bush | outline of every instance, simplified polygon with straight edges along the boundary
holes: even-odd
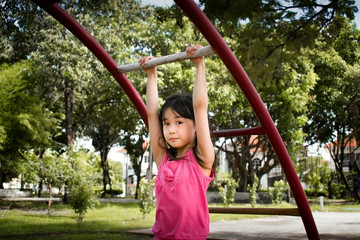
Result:
[[[344,192],[346,188],[344,184],[338,183],[332,183],[331,182],[329,191],[331,194],[331,196],[328,196],[335,199],[339,199],[344,197]]]
[[[286,194],[287,188],[288,190],[288,186],[289,185],[285,184],[283,180],[279,180],[281,181],[275,181],[274,184],[273,188],[270,188],[269,194],[271,198],[271,202],[274,204],[280,204],[282,201],[282,197],[285,192]]]
[[[254,182],[252,186],[248,186],[249,195],[249,199],[252,207],[254,208],[256,203],[256,191],[259,184],[259,179],[255,174],[254,178]]]
[[[328,195],[328,194],[327,190],[317,190],[310,188],[309,189],[305,189],[306,196],[309,198],[316,198],[322,196],[323,196],[327,197]]]
[[[219,193],[225,206],[227,206],[231,203],[234,202],[234,198],[236,191],[237,186],[238,188],[238,183],[233,179],[231,171],[226,173],[221,171],[217,180],[218,184]]]
[[[143,218],[145,218],[145,214],[147,214],[151,212],[151,210],[155,208],[156,204],[155,198],[154,195],[154,182],[152,179],[149,183],[146,179],[142,178],[140,181],[138,192],[139,204],[140,210],[143,214]]]
[[[84,216],[88,209],[90,209],[94,207],[96,203],[94,196],[94,191],[92,187],[88,187],[90,185],[83,181],[80,181],[77,185],[73,186],[73,187],[71,191],[72,200],[71,201],[71,205],[75,213],[78,214],[78,224],[81,224]]]

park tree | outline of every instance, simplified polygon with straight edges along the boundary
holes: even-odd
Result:
[[[92,87],[96,78],[96,71],[102,67],[100,63],[86,47],[69,31],[49,15],[44,15],[42,21],[51,22],[53,27],[40,30],[45,37],[39,42],[37,50],[32,53],[31,57],[39,68],[38,79],[37,84],[43,86],[42,91],[38,94],[44,98],[53,108],[60,109],[65,113],[65,120],[64,122],[65,136],[60,140],[70,148],[73,144],[76,137],[82,133],[78,132],[82,127],[83,121],[86,116],[86,112],[76,111],[87,102],[87,96],[83,94],[87,87]],[[121,9],[122,4],[126,4],[130,7],[136,1],[109,1],[102,2],[101,6],[93,2],[85,1],[81,1],[67,2],[60,5],[82,24],[108,51],[112,53],[115,59],[121,58],[121,53],[117,50],[125,45],[116,46],[124,39],[114,40],[118,35],[113,27],[121,24],[126,17],[119,18],[119,14],[124,13]],[[107,40],[106,37],[114,36]]]
[[[59,24],[55,24],[55,20],[49,16],[45,16],[45,21],[54,22],[55,28],[43,30],[46,32],[44,41],[40,43],[37,51],[32,53],[31,57],[38,68],[37,72],[38,76],[35,84],[42,87],[39,91],[39,95],[48,103],[50,108],[63,112],[65,118],[63,124],[65,131],[65,136],[62,136],[59,140],[71,149],[78,129],[80,124],[80,118],[78,114],[74,114],[74,109],[77,109],[79,105],[83,104],[86,100],[86,96],[82,94],[88,80],[91,76],[89,71],[90,67],[86,59],[90,54],[85,47],[81,46],[80,42],[70,33],[63,27]]]
[[[65,104],[60,109],[66,109],[66,132],[67,138],[60,139],[63,143],[72,145],[76,131],[77,125],[70,123],[73,119],[71,112],[73,105],[72,101],[74,97],[73,88],[75,88],[72,78],[76,75],[81,76],[83,72],[73,70],[81,64],[77,63],[87,61],[76,61],[75,56],[81,56],[78,51],[83,52],[85,48],[80,49],[71,45],[71,39],[75,38],[58,23],[50,17],[34,3],[30,1],[18,0],[6,1],[0,5],[2,13],[0,23],[3,28],[0,38],[2,53],[1,61],[11,63],[23,59],[29,58],[30,54],[36,52],[32,57],[35,61],[35,66],[41,66],[41,72],[37,75],[38,80],[35,84],[43,86],[42,92],[37,93],[56,110],[61,106],[56,104],[61,97],[58,93],[64,94]],[[67,10],[74,15],[81,14],[81,12],[87,13],[91,11],[98,14],[112,8],[113,1],[103,1],[100,6],[94,2],[84,1],[76,1],[61,3],[59,4]],[[64,74],[59,74],[60,70]]]
[[[111,195],[113,195],[112,190],[112,184],[110,174],[110,168],[108,154],[112,146],[124,142],[125,136],[131,129],[135,129],[140,124],[141,126],[140,120],[138,115],[129,102],[124,93],[122,93],[117,84],[110,79],[109,78],[103,86],[97,93],[91,95],[100,96],[101,102],[95,106],[92,107],[88,114],[86,119],[84,120],[86,125],[85,127],[84,134],[90,138],[94,147],[100,154],[102,173],[103,171],[103,197],[105,196],[107,184],[110,186]]]
[[[348,151],[346,149],[354,139],[359,143],[359,112],[360,108],[359,93],[359,62],[360,58],[358,41],[360,32],[345,19],[338,18],[333,24],[329,25],[327,31],[322,34],[322,40],[318,41],[316,47],[310,56],[315,66],[315,71],[319,78],[318,83],[311,93],[310,110],[308,114],[310,120],[305,129],[308,134],[308,141],[312,143],[317,143],[326,145],[335,164],[336,174],[335,180],[346,187],[347,192],[360,200],[359,189],[355,189],[356,175],[359,174],[359,159],[354,158],[354,153],[359,147],[359,145]],[[351,159],[348,165],[347,159]],[[349,171],[344,170],[348,167]]]
[[[38,48],[38,43],[43,41],[44,37],[42,30],[54,27],[51,22],[43,21],[45,13],[30,1],[15,0],[13,1],[5,1],[0,4],[0,10],[2,13],[0,17],[0,23],[2,30],[0,34],[0,61],[2,65],[2,70],[8,69],[0,73],[2,80],[7,79],[8,83],[4,82],[1,88],[4,92],[2,101],[7,107],[11,107],[12,111],[2,109],[1,113],[3,121],[9,121],[5,126],[0,127],[0,131],[3,130],[1,135],[7,139],[3,143],[7,145],[3,150],[1,161],[3,162],[1,187],[3,181],[10,177],[16,177],[22,168],[23,160],[19,152],[34,148],[39,148],[44,149],[51,146],[58,147],[54,145],[53,139],[58,137],[61,132],[59,125],[63,118],[63,115],[58,113],[55,108],[50,108],[46,100],[42,98],[38,91],[36,83],[36,66],[33,61],[28,60],[31,53]],[[20,111],[24,112],[20,115],[24,118],[20,122],[13,120],[18,118]],[[14,130],[6,129],[12,125]],[[9,168],[4,161],[9,161]],[[24,132],[27,127],[28,133]],[[28,114],[29,110],[33,113]],[[9,72],[12,76],[7,75]]]
[[[307,193],[308,197],[317,197],[319,194],[324,195],[328,195],[329,187],[330,183],[333,172],[330,168],[329,161],[324,160],[321,156],[303,156],[297,163],[296,167],[299,174],[300,180],[308,186]]]
[[[140,121],[133,108],[131,108],[128,100],[124,100],[123,93],[116,84],[103,84],[104,89],[101,93],[97,91],[101,83],[113,81],[109,75],[97,60],[72,34],[53,19],[30,2],[18,1],[13,4],[6,2],[0,7],[7,10],[7,15],[2,15],[2,23],[9,29],[16,27],[19,35],[24,39],[30,35],[25,35],[30,32],[34,35],[32,39],[36,39],[32,48],[25,52],[25,56],[29,56],[33,59],[37,75],[33,84],[36,90],[36,95],[43,99],[48,109],[62,113],[65,117],[63,124],[64,134],[56,137],[56,141],[69,147],[70,153],[75,138],[84,136],[84,130],[92,128],[92,133],[96,132],[96,127],[103,123],[102,128],[106,127],[105,122],[100,120],[103,113],[108,115],[107,119],[111,118],[108,109],[111,108],[119,114],[112,116],[110,129],[113,136],[104,135],[95,137],[94,143],[101,153],[104,163],[110,146],[119,142],[120,130],[126,125],[134,128]],[[148,16],[137,1],[110,1],[103,1],[101,5],[87,1],[64,2],[59,4],[85,26],[104,47],[117,62],[127,62],[127,58],[132,55],[135,45],[139,46],[141,41],[136,39],[143,30],[141,29],[147,24],[144,20]],[[6,44],[18,44],[10,40],[17,40],[10,34],[16,34],[9,30],[2,40]],[[33,14],[24,16],[24,21],[19,21],[19,9],[25,12],[29,11]],[[42,26],[36,31],[30,31],[38,26]],[[47,25],[35,25],[39,22]],[[0,130],[4,132],[5,130],[2,126]],[[38,21],[31,21],[32,17]],[[111,94],[106,91],[113,90]],[[30,11],[34,8],[38,11]],[[90,127],[85,124],[91,123]],[[124,124],[119,125],[117,121]],[[5,61],[12,61],[6,58]],[[5,141],[2,136],[1,141]],[[124,118],[125,114],[128,118]]]
[[[66,117],[64,123],[65,135],[60,140],[71,149],[75,138],[87,135],[92,138],[95,149],[100,152],[104,176],[104,188],[110,180],[107,156],[111,146],[119,142],[121,129],[126,125],[131,126],[135,125],[129,120],[131,116],[129,102],[123,100],[123,93],[93,54],[88,50],[71,33],[58,23],[53,23],[56,27],[44,30],[46,36],[39,48],[32,56],[39,66],[39,73],[38,84],[43,86],[42,96],[55,108],[64,112]],[[106,1],[99,9],[81,2],[64,4],[64,8],[77,18],[80,23],[86,28],[115,59],[124,61],[132,40],[124,37],[129,32],[125,29],[118,30],[122,26],[128,27],[130,32],[132,25],[127,23],[141,14],[141,10],[137,1]],[[132,11],[122,11],[123,4],[127,4]],[[46,21],[55,22],[50,16],[45,16]],[[126,115],[129,121],[120,121]],[[134,122],[139,118],[134,117]]]
[[[42,41],[44,37],[42,30],[52,27],[51,22],[43,21],[44,14],[46,13],[36,6],[32,1],[20,0],[12,0],[10,1],[2,1],[0,5],[0,12],[2,13],[0,16],[0,28],[2,29],[0,33],[0,64],[5,62],[11,64],[28,58],[29,54],[37,49],[38,43]]]
[[[89,182],[84,181],[80,179],[80,180],[75,183],[73,188],[72,189],[71,194],[72,198],[71,203],[70,203],[73,209],[75,214],[77,214],[77,221],[79,225],[82,223],[84,217],[88,210],[92,209],[96,204],[95,196],[93,186],[89,186]]]
[[[32,52],[31,57],[37,67],[37,71],[36,86],[40,86],[38,93],[41,98],[45,100],[49,108],[62,113],[65,117],[62,122],[63,134],[57,137],[56,141],[66,146],[70,154],[71,154],[75,138],[79,135],[78,130],[81,126],[85,114],[77,111],[87,100],[87,96],[83,94],[84,90],[88,83],[92,75],[89,69],[91,68],[90,64],[87,60],[91,54],[73,35],[51,17],[45,14],[44,21],[53,22],[54,27],[50,29],[43,29],[45,37],[43,41],[39,43],[38,51]],[[67,189],[63,199],[67,203]],[[69,154],[69,161],[71,164],[71,157]]]
[[[13,65],[3,64],[0,68],[0,132],[2,130],[0,148],[0,187],[3,187],[2,183],[12,177],[18,176],[21,172],[23,161],[20,151],[23,151],[35,148],[43,149],[53,144],[52,138],[58,134],[60,130],[59,125],[59,119],[61,117],[47,108],[45,102],[33,94],[32,89],[32,84],[34,81],[33,66],[31,61],[27,60],[12,64]]]
[[[88,210],[94,207],[97,203],[95,192],[96,186],[101,185],[102,174],[100,172],[101,166],[99,166],[99,156],[93,152],[89,152],[88,150],[81,148],[77,149],[76,147],[71,154],[73,161],[73,166],[71,167],[72,175],[70,180],[71,186],[70,192],[71,198],[70,204],[77,215],[77,221],[79,225],[81,224],[85,215]]]
[[[98,60],[92,56],[87,60],[91,65],[92,76],[89,80],[88,87],[83,91],[87,97],[87,103],[80,106],[79,110],[87,115],[84,119],[84,135],[90,137],[95,150],[99,152],[101,157],[101,163],[103,174],[103,197],[105,196],[107,184],[113,196],[109,162],[107,157],[110,150],[113,145],[120,144],[128,146],[127,151],[132,153],[133,146],[129,146],[129,142],[125,135],[134,134],[140,134],[137,130],[145,127],[138,114],[123,91],[121,90],[119,86],[112,78],[105,68],[98,64]],[[114,1],[112,7],[97,15],[93,14],[80,16],[79,21],[88,29],[95,34],[94,36],[113,58],[120,63],[129,62],[134,55],[141,56],[138,52],[142,49],[135,49],[130,55],[130,50],[135,45],[142,41],[141,36],[145,30],[147,11],[143,9],[137,1],[122,1],[128,5],[125,12],[120,2]],[[136,78],[131,81],[140,90],[143,83],[141,83]],[[132,159],[137,159],[138,155],[134,154]]]
[[[311,51],[314,46],[322,51],[328,50],[317,46],[326,38],[319,38],[320,33],[335,33],[344,26],[340,24],[331,24],[337,16],[340,19],[353,19],[355,10],[354,1],[329,1],[325,3],[296,1],[222,1],[202,0],[204,10],[222,34],[244,67],[264,101],[279,130],[292,157],[304,140],[302,128],[310,117],[306,115],[308,103],[312,98],[308,97],[319,77],[314,59],[316,54]],[[109,119],[109,113],[119,106],[135,117],[128,123],[137,129],[121,126],[124,130],[123,144],[130,148],[137,148],[138,157],[142,155],[142,143],[147,137],[145,127],[132,108],[127,107],[121,89],[118,96],[113,92],[114,86],[104,82],[113,81],[94,57],[71,33],[47,15],[32,6],[34,13],[29,20],[16,22],[17,7],[29,5],[18,0],[19,4],[2,4],[2,8],[8,7],[14,10],[3,16],[1,24],[8,28],[18,27],[16,34],[23,37],[28,33],[32,33],[33,44],[26,54],[11,60],[5,57],[3,61],[11,61],[28,56],[32,50],[31,58],[35,63],[37,75],[34,85],[38,86],[36,94],[44,100],[46,108],[52,112],[63,113],[65,120],[58,114],[57,118],[63,121],[64,134],[55,138],[59,142],[71,146],[76,137],[89,135],[91,127],[95,137],[96,130],[105,127],[111,128],[108,134],[96,138],[108,138],[95,146],[99,150],[104,149],[102,156],[106,156],[106,146],[114,144],[115,136],[119,138],[115,120],[101,122],[102,115]],[[161,56],[184,50],[189,43],[208,45],[199,33],[177,7],[163,8],[141,8],[138,2],[129,0],[117,1],[108,0],[99,5],[91,1],[76,1],[60,3],[71,15],[75,16],[104,47],[119,64],[136,61],[143,55]],[[213,130],[254,127],[259,124],[244,96],[238,91],[235,82],[217,57],[206,57],[210,105],[210,118]],[[246,136],[229,139],[232,145],[232,154],[228,156],[232,162],[234,176],[240,183],[241,190],[254,180],[253,173],[260,178],[278,164],[277,160],[271,146],[265,137],[260,136],[255,140]],[[165,97],[175,91],[191,92],[193,83],[192,64],[188,61],[159,67],[159,93],[163,102]],[[127,74],[142,96],[145,94],[145,76],[142,72]],[[336,52],[343,48],[342,57],[347,54],[347,59],[351,59],[356,45],[338,41]],[[254,166],[252,149],[261,149],[267,156],[261,164],[262,168],[246,167]],[[14,38],[7,29],[0,37],[2,46],[8,46]],[[356,65],[347,68],[347,75],[356,88]],[[350,106],[353,118],[352,125],[356,129],[358,118],[356,104]],[[27,25],[32,30],[41,25],[38,31],[24,31]],[[123,119],[122,111],[118,110],[114,116]],[[216,145],[225,150],[225,141]],[[7,133],[5,128],[0,126],[0,131]],[[0,144],[5,141],[4,137],[0,137]],[[36,16],[35,20],[31,22],[32,16]],[[330,43],[335,39],[327,38]],[[236,4],[242,4],[240,9]]]
[[[67,152],[59,153],[48,148],[44,150],[42,149],[36,150],[32,149],[28,151],[23,152],[22,154],[26,161],[23,166],[24,172],[24,181],[35,184],[38,183],[38,190],[37,188],[38,197],[41,197],[43,185],[46,185],[49,191],[48,208],[48,214],[50,217],[50,212],[52,200],[52,191],[53,187],[57,187],[60,189],[63,187],[64,183],[72,178],[74,172],[68,160]]]
[[[304,141],[305,134],[302,129],[307,122],[307,104],[309,100],[309,94],[316,84],[317,78],[312,60],[308,56],[318,37],[325,27],[334,21],[335,17],[353,19],[356,8],[353,1],[329,1],[325,3],[316,1],[309,2],[297,1],[253,1],[249,2],[241,1],[220,1],[204,0],[199,2],[204,6],[204,11],[217,27],[237,57],[257,89],[277,127],[293,160],[295,160],[296,153]],[[265,137],[259,136],[256,142],[250,140],[249,136],[234,138],[232,139],[233,162],[236,167],[233,169],[234,177],[240,181],[239,190],[245,190],[246,181],[253,182],[252,171],[260,178],[279,163],[269,143]],[[234,128],[253,127],[259,124],[251,109],[246,103],[228,90],[229,93],[222,108],[222,112],[230,112],[232,120],[224,120],[228,123],[222,128]],[[265,157],[261,161],[261,168],[254,169],[250,167],[246,170],[246,166],[253,166],[250,149],[262,149]],[[223,115],[215,115],[214,122],[224,121]],[[235,89],[234,85],[225,86],[222,81],[220,89]],[[237,110],[229,110],[228,106],[236,106]],[[232,77],[227,76],[219,79],[223,81]]]

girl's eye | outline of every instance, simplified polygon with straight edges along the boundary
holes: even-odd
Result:
[[[180,121],[175,122],[178,124],[176,125],[181,125],[183,123]]]
[[[166,122],[165,123],[164,121],[163,126],[168,126],[170,124]]]

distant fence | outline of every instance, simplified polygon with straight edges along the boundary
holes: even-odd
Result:
[[[21,191],[17,189],[0,189],[0,197],[26,197],[30,196],[30,193],[27,191]]]

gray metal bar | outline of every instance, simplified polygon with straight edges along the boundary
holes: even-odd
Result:
[[[195,58],[201,56],[206,56],[210,55],[215,54],[215,52],[210,45],[199,49],[191,56],[187,56],[185,52],[177,53],[165,56],[159,57],[154,59],[148,60],[147,64],[143,67],[138,63],[134,63],[125,65],[122,65],[117,67],[119,72],[124,73],[141,70],[145,68],[147,68],[160,65],[169,63],[174,62],[186,60],[191,58]]]

